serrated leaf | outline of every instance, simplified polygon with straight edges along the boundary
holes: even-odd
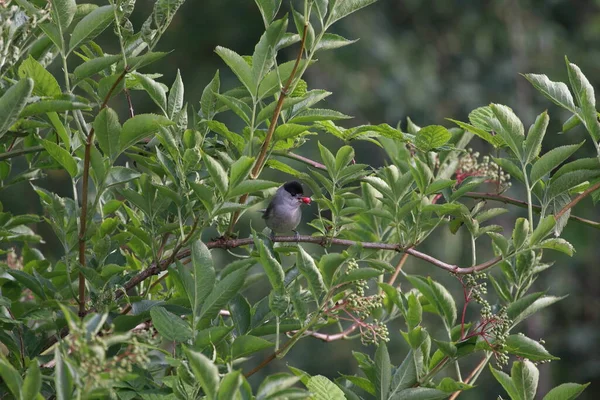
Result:
[[[438,282],[434,281],[430,278],[428,278],[428,283],[431,288],[434,300],[436,303],[438,308],[442,313],[448,325],[449,326],[453,326],[456,321],[457,316],[457,312],[456,305],[452,296],[446,288]]]
[[[504,349],[509,353],[521,357],[526,358],[532,361],[557,360],[558,358],[551,355],[540,343],[529,338],[521,334],[511,335],[506,339],[506,341]]]
[[[276,187],[280,184],[274,182],[255,179],[257,180],[246,180],[240,183],[236,186],[231,188],[228,194],[227,198],[236,197],[242,195],[264,190],[274,187]]]
[[[314,400],[346,400],[344,393],[338,386],[325,377],[321,375],[317,375],[312,377],[311,377],[306,385],[310,391],[312,395]]]
[[[271,285],[276,292],[280,292],[284,290],[284,280],[285,276],[284,271],[281,265],[268,249],[263,240],[262,240],[255,236],[254,241],[255,245],[258,249],[261,262]]]
[[[392,366],[386,344],[382,340],[377,349],[375,355],[375,370],[376,380],[375,384],[376,392],[376,397],[379,399],[387,399],[390,391],[391,379],[391,370]]]
[[[448,377],[444,377],[437,386],[437,389],[447,393],[451,393],[457,391],[462,391],[474,388],[473,386],[465,383],[456,381]]]
[[[315,51],[323,50],[327,50],[340,48],[354,43],[358,41],[358,39],[352,40],[347,39],[339,35],[330,33],[324,33],[320,41],[316,44]]]
[[[418,131],[415,140],[415,144],[420,150],[425,151],[429,151],[443,146],[450,140],[452,136],[448,130],[444,127],[439,125],[431,125],[423,128]]]
[[[150,316],[151,314],[153,324],[157,331],[168,341],[185,342],[192,338],[192,330],[189,324],[178,316],[168,311],[164,307],[156,306],[150,309]]]
[[[100,111],[93,124],[95,133],[101,150],[113,161],[115,160],[120,152],[120,142],[121,126],[116,112],[110,108],[105,108]]]
[[[589,383],[585,384],[565,383],[554,388],[544,396],[543,400],[571,400],[577,398],[589,385]]]
[[[96,8],[84,17],[75,25],[69,43],[69,52],[90,40],[92,40],[106,29],[111,24],[115,17],[112,4]]]
[[[330,25],[337,21],[362,8],[374,3],[377,0],[346,0],[344,1],[331,1],[330,6],[330,14],[328,18],[329,24]]]
[[[242,57],[232,50],[217,45],[215,52],[221,57],[234,73],[252,96],[256,96],[255,86],[251,67],[246,62]]]
[[[502,147],[506,145],[505,141],[498,135],[495,136],[485,130],[469,124],[456,120],[447,118],[448,120],[456,124],[464,130],[472,133],[491,144],[496,148]]]
[[[202,115],[207,119],[211,120],[216,113],[217,102],[217,98],[216,94],[218,94],[220,89],[220,80],[219,71],[217,70],[213,78],[209,83],[203,90],[200,102],[201,106]]]
[[[514,362],[511,371],[511,377],[512,379],[520,399],[525,400],[533,400],[537,391],[537,389],[539,378],[539,372],[533,363],[528,360],[518,361]]]
[[[44,114],[51,112],[57,112],[57,113],[74,110],[87,110],[91,109],[91,105],[87,103],[83,103],[78,101],[74,101],[57,99],[51,99],[47,100],[41,100],[30,104],[24,107],[19,116],[23,118],[35,115]]]
[[[539,246],[541,248],[556,250],[564,253],[570,256],[572,256],[575,251],[573,246],[567,241],[561,238],[551,238],[553,239],[548,239],[540,243]]]
[[[115,166],[111,168],[106,176],[105,185],[106,187],[110,187],[132,181],[140,177],[141,173],[136,170],[120,166]]]
[[[227,191],[229,185],[227,173],[223,167],[218,161],[207,154],[203,154],[203,159],[210,176],[211,176],[212,180],[220,193],[225,194]]]
[[[537,117],[535,122],[530,128],[527,135],[526,139],[524,143],[524,161],[528,163],[532,162],[539,154],[541,150],[541,145],[549,123],[549,117],[546,110]]]
[[[409,351],[401,364],[394,373],[389,394],[389,399],[395,398],[398,393],[405,389],[413,386],[417,381],[418,377],[415,362],[415,358],[413,354],[413,350],[409,350]]]
[[[120,141],[120,152],[124,151],[142,139],[147,137],[157,132],[160,127],[164,127],[174,125],[174,123],[165,117],[155,114],[140,114],[129,119],[123,124]]]
[[[275,50],[276,45],[279,41],[283,34],[287,29],[287,17],[271,22],[259,40],[255,47],[252,59],[252,78],[254,86],[251,92],[255,94],[258,93],[258,87],[265,75],[271,68],[274,62]]]
[[[36,60],[30,55],[27,59],[22,62],[18,69],[19,78],[32,78],[34,82],[33,94],[40,96],[47,96],[51,97],[60,95],[62,93],[59,85],[55,77],[49,72]]]
[[[275,17],[281,5],[282,0],[255,0],[256,3],[262,15],[265,26],[268,26]]]
[[[515,227],[512,234],[513,245],[516,250],[519,250],[525,242],[529,233],[530,228],[528,219],[523,218],[519,218],[516,220]]]
[[[167,111],[167,116],[172,119],[181,111],[183,106],[184,100],[184,85],[181,76],[179,68],[178,70],[175,79],[169,91]]]
[[[56,345],[54,355],[55,364],[54,381],[56,393],[56,400],[71,400],[73,392],[73,379],[69,369],[63,358],[60,347]]]
[[[31,78],[22,79],[7,90],[0,99],[0,139],[17,120],[20,114],[26,105],[27,99],[31,94],[34,87],[34,82]]]
[[[572,188],[577,186],[591,179],[597,178],[600,174],[600,170],[580,170],[566,173],[555,179],[552,179],[547,192],[548,200],[567,192]]]
[[[40,393],[41,388],[42,384],[42,375],[40,369],[38,360],[34,358],[31,362],[27,370],[25,378],[23,382],[22,393],[22,399],[36,399]]]
[[[77,163],[73,157],[68,151],[56,144],[50,141],[46,140],[41,140],[42,144],[50,156],[56,161],[74,178],[77,174]]]
[[[238,337],[234,340],[231,348],[232,360],[235,360],[242,357],[246,357],[252,354],[257,352],[275,346],[271,341],[266,340],[259,337],[248,335],[244,335]]]
[[[242,156],[232,164],[230,168],[229,177],[230,184],[233,188],[243,181],[248,175],[253,166],[255,158],[246,156]]]
[[[302,275],[306,278],[311,292],[317,301],[325,291],[325,287],[321,273],[316,266],[313,258],[300,246],[298,247],[297,259],[296,264]]]
[[[582,120],[586,128],[595,142],[600,141],[600,126],[596,109],[596,103],[594,89],[593,87],[577,65],[569,62],[566,58],[569,79],[572,89],[581,109],[578,114]]]
[[[546,75],[536,74],[525,74],[524,77],[540,92],[554,103],[574,113],[577,112],[572,96],[566,84],[559,82],[552,82]]]
[[[19,373],[4,357],[0,357],[0,375],[8,388],[13,395],[16,399],[20,399],[22,396],[22,391],[23,381]]]
[[[218,400],[235,400],[237,395],[239,391],[239,388],[242,383],[242,376],[240,371],[232,371],[223,377],[219,386],[217,397]]]
[[[112,55],[108,56],[105,56],[92,59],[85,62],[76,67],[73,71],[75,78],[79,81],[92,76],[108,68],[112,65],[119,61],[123,57],[120,55]]]
[[[200,312],[204,302],[212,291],[215,285],[216,275],[211,253],[205,244],[200,240],[196,240],[191,247],[192,264],[194,272],[194,288],[193,297],[190,301],[193,307],[194,319],[195,325],[200,319]]]
[[[247,270],[244,268],[235,271],[229,274],[215,285],[209,296],[206,298],[199,315],[200,322],[205,321],[209,321],[216,317],[221,309],[235,296],[243,285],[246,277]]]
[[[531,171],[531,183],[532,187],[539,179],[548,174],[567,159],[585,143],[581,142],[580,144],[560,146],[549,151],[533,164]]]
[[[353,118],[349,116],[334,110],[322,109],[306,109],[299,112],[292,118],[287,123],[310,123],[320,121],[346,119]]]
[[[52,20],[62,31],[64,34],[71,23],[75,14],[77,10],[77,6],[75,0],[56,0],[51,3],[52,5],[51,12]]]
[[[491,104],[490,106],[494,114],[496,119],[491,119],[488,121],[490,125],[503,139],[519,159],[523,159],[523,150],[524,128],[522,123],[512,110],[512,109],[504,105],[496,104]]]
[[[490,369],[492,374],[501,385],[508,394],[512,400],[520,400],[520,398],[516,388],[511,378],[507,374],[500,370],[493,369],[490,364]]]
[[[508,308],[507,311],[508,316],[513,320],[513,326],[514,326],[538,311],[551,305],[565,298],[566,296],[561,297],[553,296],[543,296],[543,293],[535,293],[524,297],[511,304]]]
[[[133,75],[141,85],[151,98],[161,109],[165,114],[167,109],[167,101],[166,92],[162,85],[152,79],[146,75],[135,73],[131,75]]]
[[[219,374],[217,366],[208,358],[201,353],[188,349],[184,347],[184,352],[185,352],[191,368],[200,385],[209,399],[216,399],[217,392],[219,384]]]

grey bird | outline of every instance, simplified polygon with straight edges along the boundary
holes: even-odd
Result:
[[[275,237],[275,233],[280,233],[293,231],[297,237],[298,233],[295,229],[301,221],[302,212],[301,207],[302,204],[310,204],[312,198],[304,196],[302,185],[296,181],[290,181],[279,187],[268,206],[264,211],[262,217],[265,221],[266,225],[271,229],[271,238]]]

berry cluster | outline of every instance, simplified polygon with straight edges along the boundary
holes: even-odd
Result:
[[[501,192],[507,189],[511,186],[510,179],[510,175],[504,172],[499,165],[492,161],[489,156],[483,156],[481,162],[478,161],[480,154],[469,148],[460,158],[455,175],[456,175],[457,184],[459,184],[470,176],[480,176],[487,177],[487,182],[497,183]]]

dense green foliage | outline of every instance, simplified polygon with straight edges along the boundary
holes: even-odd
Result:
[[[554,250],[572,256],[575,248],[559,235],[568,223],[598,224],[570,214],[579,201],[597,201],[600,187],[600,129],[593,88],[578,66],[567,61],[568,85],[533,73],[524,76],[541,94],[571,114],[562,129],[566,132],[581,124],[589,134],[588,140],[541,152],[550,116],[542,111],[528,129],[510,107],[495,103],[471,111],[468,122],[450,119],[454,129],[436,125],[420,127],[408,119],[405,129],[385,124],[344,127],[349,115],[319,105],[330,93],[302,79],[319,54],[354,43],[333,32],[335,23],[375,0],[304,0],[285,12],[279,0],[256,0],[265,29],[251,55],[242,55],[226,47],[214,50],[238,80],[234,87],[222,87],[218,70],[199,98],[186,100],[183,76],[166,85],[151,66],[168,54],[155,49],[182,2],[159,0],[138,31],[129,20],[136,1],[111,2],[107,5],[76,4],[74,0],[36,1],[18,0],[1,9],[3,25],[0,70],[0,178],[5,192],[16,184],[31,184],[44,210],[43,215],[0,212],[4,258],[0,283],[1,398],[196,398],[241,399],[312,398],[443,399],[478,390],[474,385],[481,373],[492,373],[511,399],[534,399],[540,375],[536,365],[557,359],[542,343],[520,333],[522,320],[562,299],[531,287],[552,264]],[[240,217],[268,198],[279,184],[265,178],[273,170],[304,182],[318,208],[309,236],[274,238],[252,229],[250,237],[238,237]],[[252,388],[246,378],[286,355],[298,341],[355,339],[378,347],[372,359],[366,351],[352,353],[363,374],[330,379],[290,366],[288,373],[270,374]],[[472,262],[462,267],[418,250],[425,240],[446,231],[470,237]],[[460,298],[428,275],[407,275],[402,269],[407,257],[421,259],[451,275],[463,289]],[[362,141],[382,147],[388,156],[385,168],[356,163],[353,144]],[[46,256],[36,246],[45,239],[29,226],[42,222],[50,226],[63,251],[58,260]],[[306,159],[295,152],[319,132],[342,142],[336,152],[318,142],[319,160]],[[488,205],[487,199],[526,207],[527,218],[515,218],[508,232],[492,221],[508,210]],[[68,177],[72,191],[65,195],[37,184],[56,170]],[[566,383],[545,394],[545,399],[573,399],[588,385]],[[154,103],[154,113],[136,113],[131,91],[141,92]],[[410,347],[403,359],[390,359],[388,344],[403,341]],[[111,55],[93,40],[102,34],[116,42],[118,51]],[[510,199],[503,194],[514,183],[524,188],[525,200]],[[467,147],[473,139],[488,145],[493,156],[483,156]],[[128,115],[119,115],[110,105],[119,96],[129,103]],[[592,148],[597,157],[576,158],[581,146]],[[496,257],[484,261],[477,256],[490,245]],[[256,284],[271,288],[267,296],[256,298]],[[298,57],[285,61],[280,50],[290,47]],[[253,369],[243,363],[251,357],[265,359]],[[63,70],[57,77],[45,68],[55,63]],[[405,324],[400,333],[387,327],[398,320]],[[223,262],[226,251],[238,260]],[[289,166],[291,160],[302,162],[303,168]],[[479,360],[473,370],[466,359]],[[467,308],[478,313],[467,319]]]

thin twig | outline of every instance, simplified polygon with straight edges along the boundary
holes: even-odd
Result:
[[[130,92],[128,89],[125,89],[124,92],[128,103],[129,113],[131,118],[133,118],[135,116],[132,102]]]
[[[23,155],[31,153],[36,153],[44,150],[44,146],[32,146],[32,147],[16,150],[10,151],[0,154],[0,161],[2,161]]]
[[[315,168],[323,170],[326,170],[326,166],[323,164],[303,156],[291,152],[281,151],[277,151],[279,152],[274,152],[275,155],[281,156],[296,160],[304,163]]]
[[[516,199],[502,195],[492,193],[472,192],[468,192],[463,196],[469,198],[490,200],[504,203],[514,205],[521,208],[527,208],[527,202]],[[593,228],[600,229],[600,222],[593,221],[576,216],[570,215],[569,219],[576,222],[589,226]],[[541,211],[541,207],[537,205],[533,205],[533,211],[539,214]],[[576,204],[573,204],[570,208]]]
[[[305,25],[304,28],[299,51],[294,65],[287,82],[280,92],[278,100],[269,126],[259,154],[249,177],[253,180],[257,178],[261,171],[277,124],[283,105],[284,100],[288,95],[292,82],[293,82],[300,63],[305,45],[308,29],[308,25]],[[232,233],[236,223],[240,215],[240,211],[235,211],[232,217],[227,232],[227,236]],[[244,205],[250,194],[245,194],[240,197],[239,203]]]
[[[480,369],[484,367],[487,362],[489,358],[487,356],[482,359],[466,378],[464,381],[465,384],[468,384],[471,380],[478,372]],[[458,397],[461,392],[462,391],[455,391],[449,399],[450,400],[454,400]]]
[[[587,189],[583,192],[577,196],[566,205],[557,213],[555,214],[555,218],[558,219],[566,212],[573,207],[584,198],[593,192],[599,189],[600,187],[600,182],[598,182]]]
[[[84,157],[84,165],[82,185],[82,200],[80,220],[79,243],[79,262],[83,268],[86,264],[85,256],[86,240],[87,217],[88,205],[89,175],[91,160],[91,147],[93,146],[94,128],[92,127],[86,139]],[[79,272],[79,314],[82,318],[85,314],[85,277],[82,272]],[[100,108],[100,111],[105,108],[113,92],[123,79],[128,71],[126,66],[123,71],[108,91]]]
[[[409,254],[408,253],[404,253],[397,265],[395,271],[391,277],[388,282],[390,285],[394,285],[395,282],[407,259]]]

